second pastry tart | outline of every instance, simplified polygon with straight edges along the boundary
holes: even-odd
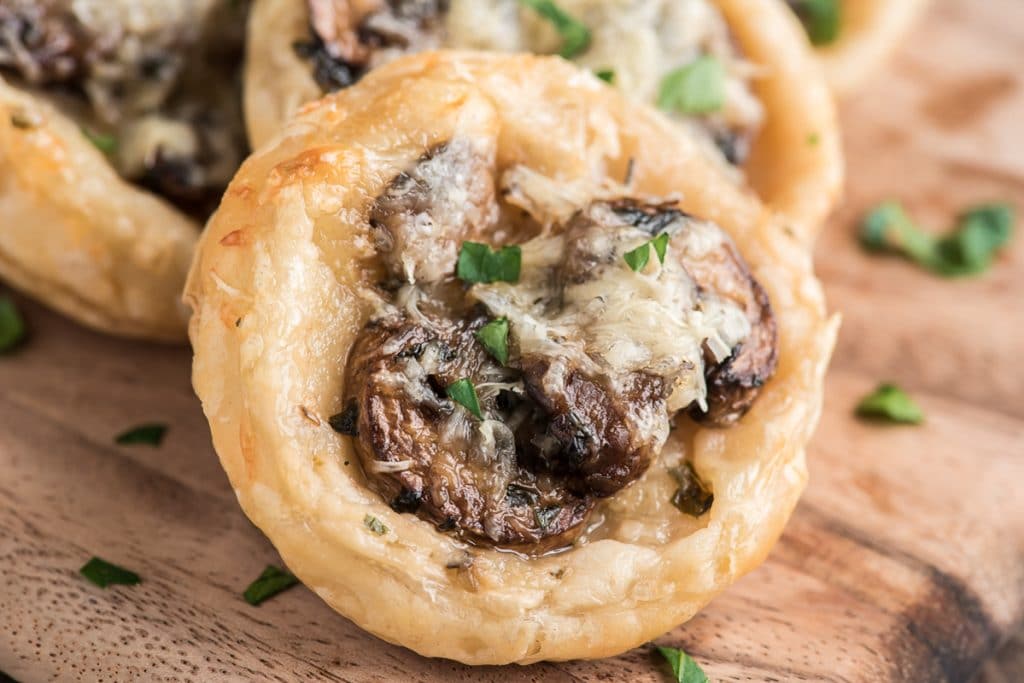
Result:
[[[637,100],[659,106],[676,122],[696,133],[716,163],[745,177],[764,203],[790,217],[793,228],[805,242],[811,242],[836,200],[843,177],[835,111],[828,90],[793,14],[778,0],[562,0],[551,2],[510,0],[256,0],[251,17],[247,53],[245,108],[249,137],[255,147],[274,136],[287,116],[305,103],[352,84],[369,71],[401,55],[439,47],[563,54]]]
[[[324,600],[364,629],[426,655],[484,664],[609,656],[640,644],[690,618],[710,599],[765,558],[806,484],[804,449],[820,413],[823,375],[835,336],[804,243],[707,156],[695,136],[558,58],[438,52],[403,58],[369,73],[357,85],[313,103],[243,164],[202,237],[187,288],[195,359],[193,381],[210,423],[214,444],[246,515],[268,535],[289,567]]]

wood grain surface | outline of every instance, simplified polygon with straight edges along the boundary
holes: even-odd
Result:
[[[847,200],[818,246],[818,265],[833,307],[845,314],[820,430],[810,449],[811,485],[770,561],[725,593],[693,621],[658,640],[692,652],[713,681],[969,681],[1024,618],[1024,365],[1017,359],[1024,340],[1024,235],[1019,237],[990,274],[970,281],[941,281],[901,261],[864,255],[854,243],[855,221],[867,206],[887,197],[900,198],[924,224],[944,229],[959,209],[972,202],[1003,198],[1024,209],[1024,4],[1018,0],[940,0],[881,77],[843,109],[851,176]],[[0,363],[0,669],[23,682],[54,680],[117,681],[666,681],[667,671],[649,646],[603,661],[476,669],[420,657],[366,635],[300,587],[255,608],[239,594],[267,563],[279,562],[272,547],[241,513],[209,444],[208,430],[190,387],[188,351],[101,338],[20,299],[33,331],[29,344]],[[921,427],[883,427],[851,418],[855,401],[881,380],[896,380],[918,397],[929,418]],[[142,585],[101,590],[80,579],[76,569],[94,554],[142,574]],[[143,421],[167,422],[171,427],[162,448],[114,446],[114,435]],[[1021,680],[1018,649],[985,670],[988,683]]]

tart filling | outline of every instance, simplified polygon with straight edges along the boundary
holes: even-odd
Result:
[[[296,52],[310,63],[316,82],[325,93],[352,85],[365,73],[404,54],[444,47],[563,55],[592,70],[637,100],[655,103],[681,124],[693,128],[731,164],[743,163],[764,118],[763,106],[752,90],[758,68],[744,59],[720,11],[708,0],[559,0],[553,4],[557,18],[521,0],[309,0],[310,40],[295,43]],[[571,46],[566,37],[566,23],[584,33]],[[696,96],[678,93],[680,88],[698,90]]]
[[[215,205],[246,151],[237,80],[247,3],[224,0],[181,0],[174,2],[122,0],[10,0],[0,5],[0,74],[47,97],[68,113],[107,156],[121,176],[153,191],[204,217]]]
[[[650,467],[678,420],[692,419],[725,428],[741,419],[777,366],[776,326],[767,295],[751,274],[731,239],[717,226],[679,211],[674,202],[633,195],[627,186],[570,187],[520,164],[504,171],[495,183],[493,151],[458,137],[432,149],[389,183],[370,208],[370,235],[383,268],[380,284],[370,293],[376,313],[359,333],[347,361],[342,412],[330,421],[337,431],[352,436],[370,487],[399,512],[412,513],[468,541],[535,552],[561,548],[579,539],[599,502],[630,485]],[[711,503],[695,472],[683,470],[678,509],[702,515]],[[511,234],[531,237],[520,244],[482,244],[479,237]]]

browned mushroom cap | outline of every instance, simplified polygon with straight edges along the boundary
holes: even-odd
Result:
[[[487,319],[479,314],[462,319],[435,318],[418,312],[415,319],[401,312],[369,324],[360,334],[348,360],[345,384],[346,410],[334,424],[337,430],[355,432],[354,442],[370,485],[399,512],[413,512],[446,531],[452,531],[471,541],[540,549],[570,543],[594,504],[592,499],[574,493],[563,476],[522,467],[518,461],[516,443],[510,424],[525,419],[526,405],[514,383],[514,374],[491,359],[473,337]],[[471,379],[478,393],[483,421],[449,398],[445,389],[460,379]]]
[[[326,93],[352,85],[369,70],[403,54],[440,47],[441,19],[448,9],[448,0],[307,0],[310,16],[311,42],[296,44],[298,55],[313,61],[315,80]]]
[[[535,355],[522,358],[523,379],[528,396],[535,402],[537,409],[532,412],[533,419],[524,422],[516,433],[517,442],[524,449],[526,457],[543,468],[568,478],[568,485],[579,494],[603,497],[610,496],[638,478],[649,466],[661,444],[654,430],[644,430],[639,422],[629,415],[630,411],[661,413],[666,422],[664,381],[660,378],[642,373],[630,373],[624,391],[613,388],[606,377],[589,376],[585,371],[563,360],[557,361]]]
[[[735,347],[729,357],[719,363],[706,345],[704,355],[708,411],[693,406],[690,411],[691,417],[712,426],[727,426],[733,424],[749,410],[763,385],[775,372],[778,352],[776,324],[767,294],[753,276],[731,239],[720,230],[720,239],[717,248],[698,252],[687,248],[687,240],[673,238],[671,255],[682,259],[683,265],[705,296],[713,295],[736,303],[747,317],[751,330],[748,336]],[[629,200],[620,200],[613,204],[615,213],[628,223],[655,235],[681,221],[684,233],[691,224],[692,217],[666,205],[642,204]]]
[[[750,334],[735,347],[727,359],[717,363],[709,348],[705,347],[705,370],[708,410],[704,412],[695,407],[691,411],[692,417],[709,425],[722,427],[734,424],[750,409],[764,384],[775,372],[778,359],[778,344],[776,323],[767,293],[753,276],[731,239],[725,236],[719,247],[702,258],[685,261],[686,267],[701,289],[736,303],[744,313],[750,325]]]
[[[495,194],[490,157],[467,140],[457,138],[430,149],[408,170],[398,175],[371,207],[369,220],[376,249],[392,276],[406,282],[436,282],[453,273],[459,246],[464,239],[492,223],[496,215]]]

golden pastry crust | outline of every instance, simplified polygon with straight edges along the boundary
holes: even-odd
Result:
[[[786,215],[791,227],[805,243],[811,244],[838,198],[843,180],[843,163],[836,115],[830,92],[808,47],[801,26],[784,4],[773,0],[711,0],[726,19],[746,58],[761,69],[754,83],[756,95],[762,100],[766,113],[764,125],[754,141],[752,154],[745,166],[751,187],[768,206]],[[262,145],[279,133],[283,121],[304,103],[322,96],[309,63],[298,57],[293,44],[309,38],[309,18],[305,0],[256,0],[250,17],[245,80],[245,103],[246,125],[254,148]]]
[[[201,239],[185,295],[194,312],[189,331],[195,350],[193,381],[211,426],[214,444],[244,510],[275,544],[288,566],[330,605],[368,631],[418,652],[480,665],[604,657],[632,648],[692,617],[711,598],[764,559],[788,518],[806,482],[804,447],[819,416],[823,376],[835,334],[804,246],[747,193],[735,187],[682,130],[557,58],[437,52],[406,58],[373,72],[356,86],[308,106],[277,139],[245,162]],[[731,429],[719,430],[686,426],[675,429],[659,459],[643,477],[602,504],[603,525],[590,542],[559,554],[531,558],[463,544],[413,515],[396,513],[365,484],[351,440],[332,431],[327,418],[341,411],[345,365],[352,343],[373,308],[358,292],[381,273],[368,225],[371,205],[395,174],[456,133],[497,141],[497,171],[520,163],[560,180],[622,178],[632,158],[636,193],[683,196],[680,208],[716,222],[732,235],[771,298],[780,330],[780,367],[749,414]],[[698,522],[670,505],[673,484],[665,469],[685,452],[715,491],[714,505]],[[369,514],[388,529],[379,535],[363,524]]]
[[[0,81],[0,277],[72,318],[94,328],[119,335],[171,341],[185,341],[187,310],[179,301],[179,295],[200,226],[162,200],[120,178],[105,156],[83,134],[78,124],[40,96]]]
[[[842,33],[835,43],[817,48],[816,52],[825,72],[829,85],[838,96],[843,97],[851,95],[862,87],[865,81],[879,70],[885,60],[897,47],[916,19],[927,6],[929,0],[849,0],[843,3],[843,18]]]

